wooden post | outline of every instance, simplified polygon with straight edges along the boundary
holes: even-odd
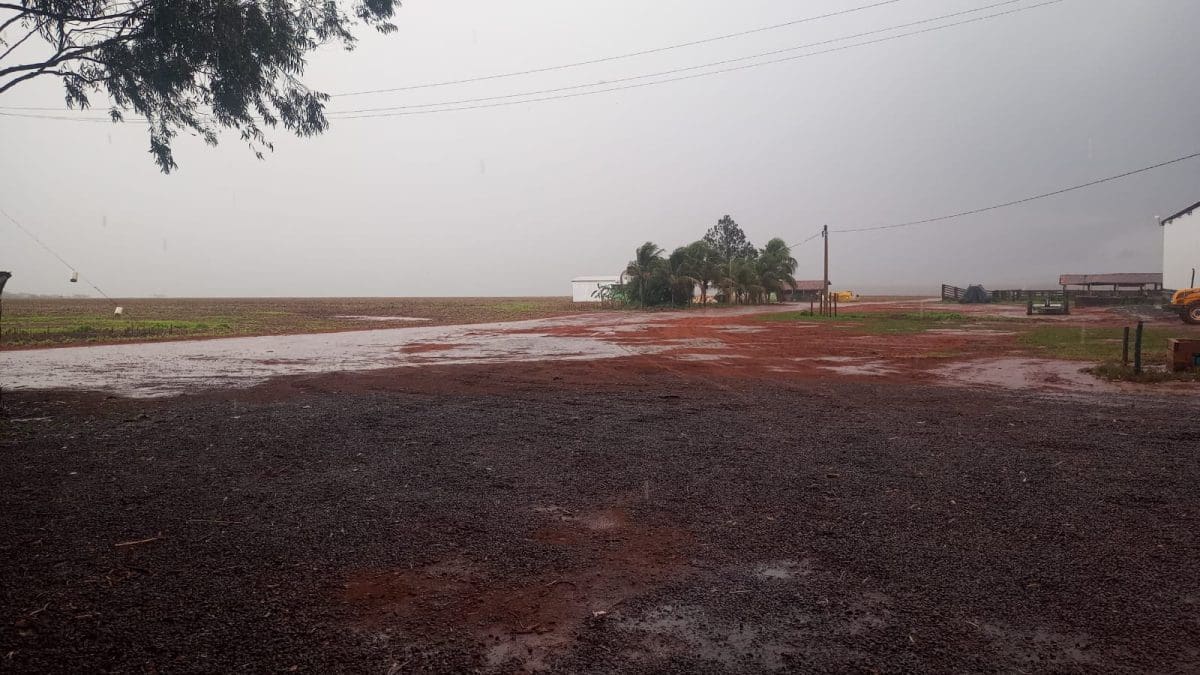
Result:
[[[1135,332],[1134,353],[1134,374],[1139,376],[1142,372],[1142,354],[1143,332],[1143,321],[1138,321]]]
[[[835,318],[838,314],[838,298],[835,294],[833,297],[833,315]]]
[[[810,315],[815,315],[815,300],[814,298],[810,296]]]
[[[1123,341],[1122,360],[1122,364],[1127,366],[1129,362],[1130,328],[1126,325],[1123,330]]]
[[[824,243],[824,262],[823,285],[823,295],[825,302],[825,308],[824,313],[828,315],[829,309],[829,288],[830,284],[829,279],[829,240],[828,225],[823,225],[822,236]]]

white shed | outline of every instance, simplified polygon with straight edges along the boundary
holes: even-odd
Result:
[[[1200,209],[1200,203],[1197,203],[1161,221],[1163,232],[1163,286],[1167,289],[1176,290],[1195,287],[1197,282],[1195,272],[1200,266],[1200,213],[1194,213]]]
[[[598,275],[596,276],[582,276],[571,279],[572,291],[572,301],[577,302],[600,302],[601,300],[599,292],[601,288],[620,283],[620,277],[616,275],[607,276]]]

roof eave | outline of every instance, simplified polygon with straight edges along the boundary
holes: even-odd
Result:
[[[1198,208],[1200,208],[1200,202],[1197,202],[1189,207],[1178,212],[1160,221],[1160,226],[1164,226],[1174,220],[1190,214]]]

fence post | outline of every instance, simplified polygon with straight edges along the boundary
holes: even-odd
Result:
[[[1123,329],[1123,341],[1122,360],[1122,364],[1127,366],[1129,363],[1130,328],[1126,326]]]
[[[1134,356],[1134,374],[1139,376],[1142,372],[1142,354],[1143,332],[1143,321],[1138,320],[1135,333]]]

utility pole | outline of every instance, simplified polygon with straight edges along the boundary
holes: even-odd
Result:
[[[0,271],[0,340],[2,340],[2,293],[7,281],[12,276],[10,272],[6,271]],[[2,385],[0,385],[0,402],[2,402]]]
[[[824,224],[822,232],[822,237],[824,241],[824,263],[823,286],[823,314],[828,314],[831,312],[830,305],[829,288],[830,284],[829,279],[829,245],[828,226]]]

